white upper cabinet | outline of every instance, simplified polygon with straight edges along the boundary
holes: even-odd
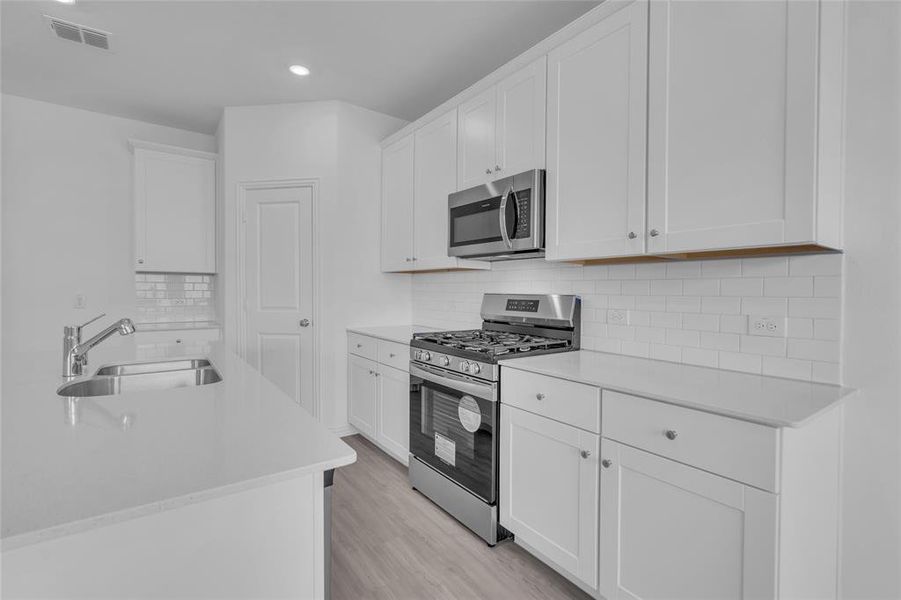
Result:
[[[501,81],[496,85],[496,129],[495,140],[497,177],[505,177],[526,171],[545,167],[545,145],[547,81],[547,57],[542,57]]]
[[[216,154],[134,140],[130,140],[134,153],[135,255],[135,269],[139,271],[164,272],[214,273],[216,269],[215,221],[216,217]]]
[[[457,188],[461,190],[479,185],[495,177],[495,170],[499,170],[496,159],[495,139],[496,133],[496,88],[492,87],[459,106],[458,182]]]
[[[414,197],[414,135],[410,134],[382,149],[381,225],[381,267],[383,271],[403,271],[410,270],[413,257]]]
[[[462,190],[499,178],[538,168],[544,168],[547,76],[547,57],[541,57],[459,106],[457,189]]]
[[[648,9],[647,0],[637,0],[627,3],[610,3],[611,13],[594,26],[553,50],[548,57],[548,114],[546,241],[548,259],[565,260],[642,254],[644,250],[645,216],[647,40]]]
[[[454,109],[419,129],[415,132],[414,185],[415,208],[414,213],[414,267],[418,269],[450,268],[456,265],[457,259],[448,256],[448,195],[455,191],[457,150],[457,110]]]
[[[682,2],[671,0],[654,0],[650,8],[648,155],[648,251],[652,253],[749,247],[816,242],[816,193],[818,32],[819,3],[790,0],[715,2]]]

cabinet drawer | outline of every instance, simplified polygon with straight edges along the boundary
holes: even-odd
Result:
[[[348,352],[375,361],[378,356],[377,343],[377,339],[350,332],[348,332],[347,345]]]
[[[507,404],[596,433],[600,433],[600,390],[592,386],[547,376],[501,367],[501,403]]]
[[[141,331],[139,324],[135,336],[135,342],[137,345],[160,344],[186,344],[210,342],[219,340],[220,336],[220,328],[198,329],[174,330],[155,330]]]
[[[403,371],[408,371],[410,358],[409,357],[409,346],[404,344],[382,340],[378,340],[378,362],[385,365],[390,366]]]
[[[638,397],[605,390],[603,394],[602,436],[732,479],[773,492],[778,492],[778,463],[779,441],[777,429]]]

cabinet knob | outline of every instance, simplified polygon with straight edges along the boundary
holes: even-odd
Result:
[[[309,327],[310,325],[310,320],[305,318],[299,321],[300,328],[301,327]]]
[[[394,353],[389,353],[389,357],[392,358],[393,358],[397,355]]]
[[[140,264],[144,264],[144,259],[140,258],[138,260],[137,258],[137,263]]]
[[[629,232],[628,235],[628,239],[635,239],[637,236],[635,232]]]
[[[651,229],[649,233],[651,237],[656,237],[659,235],[659,231],[656,229]]]
[[[358,343],[356,344],[356,348],[362,348],[362,344]]]
[[[591,455],[591,451],[589,450],[582,450],[581,449],[580,454],[583,459],[588,459]]]
[[[544,393],[537,393],[536,395],[536,399],[540,401],[543,401],[545,398],[546,397]]]
[[[495,172],[497,172],[501,171],[501,167],[498,165],[496,165],[494,169]]]
[[[488,169],[486,169],[485,173],[489,175],[493,172],[492,171],[489,167]]]
[[[612,461],[608,459],[604,459],[601,461],[601,465],[605,468],[610,468],[612,465]]]
[[[678,434],[677,431],[673,430],[666,430],[664,433],[665,437],[669,440],[674,440],[676,439]]]

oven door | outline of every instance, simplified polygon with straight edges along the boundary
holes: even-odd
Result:
[[[498,384],[478,380],[470,377],[411,363],[410,368],[410,452],[417,458],[448,477],[478,497],[492,505],[496,500],[498,403],[497,394]]]

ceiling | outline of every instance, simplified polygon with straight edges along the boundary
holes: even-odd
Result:
[[[215,132],[222,107],[338,99],[407,120],[416,119],[599,3],[561,0],[446,1],[184,1],[112,1],[80,0],[69,6],[52,0],[4,0],[0,5],[2,92],[207,133]],[[112,53],[55,38],[41,15],[45,14],[111,33]],[[304,79],[288,73],[287,66],[296,63],[308,66],[313,73]]]

